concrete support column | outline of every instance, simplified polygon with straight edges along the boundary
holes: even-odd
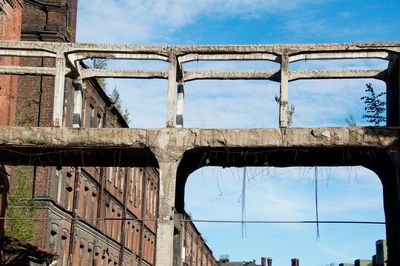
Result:
[[[395,169],[384,170],[383,173],[384,176],[380,176],[382,180],[383,188],[383,196],[386,225],[387,251],[388,257],[387,266],[396,266],[400,265],[400,156],[399,151],[394,151],[390,152],[391,159]]]
[[[173,266],[174,248],[174,214],[175,210],[174,206],[175,202],[175,195],[176,177],[178,162],[172,159],[170,162],[159,162],[160,181],[159,192],[159,208],[157,226],[156,253],[156,266]]]
[[[179,128],[183,128],[183,122],[184,104],[184,83],[185,82],[181,81],[178,83],[177,92],[178,93],[177,100],[176,121],[176,127]]]
[[[280,106],[279,115],[279,126],[282,128],[286,128],[288,125],[287,112],[288,114],[288,73],[289,57],[287,53],[283,53],[281,57],[280,81],[280,89],[279,108]]]
[[[387,126],[400,126],[400,92],[399,94],[400,86],[400,59],[398,55],[395,60],[391,62],[389,66],[387,79],[386,82],[387,89],[386,100],[386,110]]]
[[[176,88],[177,70],[177,59],[176,57],[173,53],[169,58],[168,80],[167,104],[167,117],[166,126],[171,128],[174,127],[174,122],[173,118],[175,109],[175,92]]]
[[[58,127],[64,126],[63,125],[63,109],[64,99],[65,77],[65,71],[66,65],[65,58],[63,53],[59,52],[57,55],[56,60],[56,64],[55,68],[56,70],[54,86],[54,91],[53,114],[53,126]]]
[[[75,128],[79,128],[83,126],[83,89],[84,85],[81,78],[80,80],[80,78],[74,81],[74,94],[73,113],[72,126]]]

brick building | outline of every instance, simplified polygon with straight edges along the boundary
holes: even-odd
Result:
[[[182,259],[182,265],[187,266],[213,266],[217,264],[215,259],[211,250],[206,243],[206,241],[202,238],[201,234],[194,225],[191,221],[190,216],[185,213],[182,225],[183,239],[182,247],[184,256]]]
[[[0,172],[3,204],[1,214],[4,218],[9,184],[10,202],[7,216],[16,219],[7,221],[6,232],[36,245],[42,253],[47,252],[55,255],[59,265],[154,265],[157,227],[158,189],[158,170],[153,168],[105,167],[33,167],[19,166],[17,167],[6,167]],[[54,103],[54,77],[33,75],[15,76],[3,76],[0,79],[1,88],[7,89],[8,97],[0,97],[1,112],[7,114],[0,119],[0,126],[46,126],[85,127],[99,128],[106,127],[128,127],[128,125],[96,79],[80,80],[65,79],[64,93],[63,120],[59,121],[53,117]],[[64,42],[75,42],[77,0],[0,0],[1,39],[14,40]],[[190,258],[190,264],[184,261],[184,265],[216,265],[216,260],[192,222],[185,221],[185,231],[190,238],[184,241],[185,258]],[[4,58],[0,54],[0,65],[41,66],[55,66],[55,58],[37,57]],[[38,220],[19,219],[36,217]]]
[[[17,0],[0,0],[0,40],[11,40],[16,41],[20,40],[21,36],[22,12],[22,2]],[[14,120],[16,109],[16,98],[15,98],[18,85],[18,79],[16,76],[6,75],[0,75],[0,115],[0,125],[14,125]],[[11,57],[0,57],[0,65],[19,65],[19,59]]]

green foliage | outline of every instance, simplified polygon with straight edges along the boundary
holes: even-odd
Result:
[[[35,216],[34,206],[32,196],[32,180],[30,176],[31,172],[28,167],[23,166],[19,166],[15,168],[17,174],[12,178],[16,178],[14,179],[15,185],[11,187],[10,191],[9,202],[9,208],[7,213],[7,217],[11,220],[7,220],[6,227],[7,233],[16,238],[22,240],[29,242],[33,241],[35,238],[34,225],[35,225],[34,221],[29,219]]]
[[[117,89],[115,87],[109,95],[109,96],[114,102],[115,107],[116,107],[121,114],[125,121],[129,124],[130,120],[129,115],[130,115],[128,110],[127,109],[126,107],[125,110],[122,106],[122,100],[120,95]]]
[[[352,127],[356,127],[357,125],[354,117],[353,114],[350,113],[345,119],[346,122],[348,126]]]
[[[71,37],[74,35],[74,30],[71,26],[67,26],[66,30],[67,34]]]
[[[97,81],[103,89],[113,101],[115,105],[115,106],[121,114],[125,121],[129,124],[130,120],[129,116],[130,116],[128,109],[122,107],[122,100],[119,93],[116,88],[113,89],[111,93],[107,93],[107,85],[104,78],[96,78]],[[105,69],[107,66],[107,59],[96,58],[92,60],[93,68],[98,69]]]
[[[290,105],[287,111],[287,126],[289,127],[291,126],[293,122],[293,118],[295,111],[295,107],[292,103],[292,105]],[[281,99],[276,94],[275,97],[275,101],[278,105],[279,104],[281,103]]]
[[[33,117],[30,117],[26,114],[17,113],[15,118],[15,122],[17,126],[28,127],[33,125],[34,121]]]
[[[374,89],[371,83],[366,84],[366,90],[365,88],[366,95],[360,98],[360,99],[364,101],[364,105],[365,105],[364,109],[366,113],[362,115],[362,118],[366,119],[368,122],[374,124],[374,126],[379,126],[381,122],[386,122],[385,109],[386,111],[386,102],[381,100],[381,97],[385,95],[386,93],[387,92],[383,92],[376,94]]]
[[[92,67],[96,69],[105,69],[107,66],[107,60],[105,59],[98,58],[94,58],[92,61]],[[103,89],[104,90],[106,91],[106,83],[104,78],[96,78],[96,80]]]

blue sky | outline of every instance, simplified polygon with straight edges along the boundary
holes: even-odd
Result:
[[[228,1],[210,0],[154,0],[150,1],[122,0],[79,0],[77,34],[79,42],[146,44],[211,44],[306,43],[382,41],[400,41],[399,1],[323,0],[318,1],[304,0],[232,0]],[[301,265],[312,266],[328,265],[332,263],[351,262],[358,258],[369,258],[374,254],[374,240],[385,237],[384,226],[320,225],[320,238],[316,239],[316,225],[246,225],[247,236],[243,238],[241,224],[201,224],[197,225],[217,258],[222,254],[228,254],[231,260],[260,260],[260,256],[271,256],[275,265],[289,265],[291,257],[300,258]],[[273,97],[279,93],[279,84],[266,81],[197,81],[185,84],[185,127],[264,128],[278,126],[278,108]],[[248,220],[311,220],[315,218],[313,181],[314,169],[306,168],[256,168],[247,170],[246,213]],[[320,81],[297,81],[289,84],[289,103],[296,105],[293,127],[345,126],[345,117],[352,113],[360,126],[367,123],[361,119],[363,105],[359,98],[364,94],[365,84],[371,82],[378,91],[384,90],[384,83],[372,80],[324,80]],[[320,220],[338,219],[383,221],[382,188],[375,174],[361,167],[319,168]],[[186,206],[195,219],[241,219],[240,197],[243,169],[231,168],[224,169],[208,167],[199,170],[190,176],[187,187]],[[110,80],[106,82],[109,88],[117,88],[122,95],[123,103],[129,110],[133,127],[165,127],[166,94],[167,82],[162,80]],[[245,70],[278,69],[278,65],[267,62],[193,62],[184,65],[185,69]],[[385,67],[387,63],[380,60],[338,60],[328,62],[310,61],[293,64],[293,69],[308,69]],[[166,63],[152,62],[143,67],[143,62],[133,64],[123,62],[109,62],[110,67],[118,67],[167,69]]]

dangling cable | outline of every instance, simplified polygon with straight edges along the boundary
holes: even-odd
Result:
[[[320,237],[319,226],[319,219],[318,202],[318,168],[316,167],[314,167],[315,171],[314,173],[315,195],[315,205],[316,217],[317,235],[317,241]]]
[[[246,228],[246,222],[245,224],[246,218],[245,204],[246,192],[246,178],[247,172],[246,174],[247,167],[244,167],[242,185],[242,197],[241,208],[242,220],[241,218],[242,226],[242,237],[243,239],[246,235],[247,237]]]

